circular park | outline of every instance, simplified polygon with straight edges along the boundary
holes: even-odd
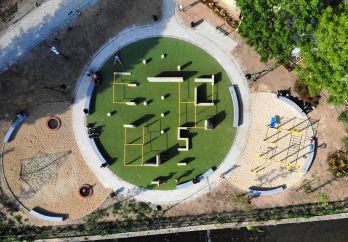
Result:
[[[166,37],[155,37],[141,40],[128,44],[109,57],[101,67],[98,76],[102,78],[101,82],[95,83],[97,87],[92,102],[90,113],[87,117],[87,124],[92,131],[89,136],[94,139],[99,150],[108,164],[109,169],[122,179],[136,186],[148,189],[171,190],[188,181],[195,183],[203,176],[211,174],[224,160],[231,148],[236,132],[233,126],[233,104],[229,89],[232,84],[228,75],[214,58],[198,46],[182,40]]]

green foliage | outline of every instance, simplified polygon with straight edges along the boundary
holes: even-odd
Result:
[[[339,117],[339,119],[338,117],[339,121],[344,122],[346,124],[348,124],[348,110],[347,110],[343,112],[342,112]]]
[[[86,230],[90,230],[95,229],[98,225],[99,220],[101,220],[104,216],[105,215],[104,211],[100,210],[96,210],[96,211],[87,216],[84,220],[85,221],[84,225]]]
[[[246,194],[241,194],[232,197],[232,202],[242,209],[243,210],[247,212],[248,212],[255,208],[254,207],[251,203],[251,201],[250,197]]]
[[[247,37],[247,44],[254,46],[260,55],[262,61],[265,61],[271,58],[275,58],[280,63],[284,64],[288,62],[291,56],[292,51],[298,42],[302,42],[309,38],[308,36],[303,34],[304,31],[310,32],[312,28],[310,25],[316,23],[317,13],[321,6],[321,2],[317,0],[307,1],[272,0],[266,1],[242,0],[237,0],[237,3],[241,11],[243,18],[239,27],[239,31],[243,37]]]
[[[348,78],[347,74],[348,66],[348,40],[347,36],[348,30],[348,2],[345,1],[335,8],[329,7],[323,10],[320,17],[318,26],[311,36],[311,41],[304,42],[300,45],[301,49],[301,55],[304,59],[305,64],[303,68],[298,68],[299,80],[307,84],[311,93],[316,93],[322,89],[326,89],[330,95],[329,101],[333,103],[339,104],[348,99]]]
[[[243,17],[239,29],[240,34],[247,39],[247,43],[255,47],[263,62],[274,57],[281,65],[289,62],[292,50],[296,47],[300,47],[300,55],[304,58],[302,67],[297,67],[298,77],[298,81],[305,83],[308,87],[310,95],[314,96],[323,89],[327,90],[330,95],[329,101],[336,104],[342,103],[343,100],[348,100],[348,77],[347,73],[348,67],[348,14],[348,1],[343,1],[334,7],[327,6],[327,2],[316,0],[305,1],[275,0],[262,1],[246,0],[237,0],[237,3],[240,8]]]
[[[341,150],[338,150],[328,158],[328,163],[333,173],[336,177],[340,177],[344,176],[348,174],[348,160],[346,156],[345,158],[345,152]],[[345,138],[345,142],[347,142],[348,140],[347,138]]]
[[[328,206],[329,202],[330,198],[329,200],[329,195],[326,193],[322,192],[318,192],[315,196],[315,198],[319,206],[325,207]]]

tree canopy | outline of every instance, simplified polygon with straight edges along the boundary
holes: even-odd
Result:
[[[305,66],[302,68],[298,68],[299,80],[307,84],[311,93],[317,93],[321,88],[325,89],[329,92],[331,101],[338,104],[344,100],[348,100],[348,76],[347,72],[348,68],[348,1],[335,8],[329,7],[325,9],[320,17],[318,27],[313,33],[311,42],[306,42],[301,45],[301,55],[304,59]]]
[[[348,1],[336,1],[302,0],[295,1],[287,0],[236,0],[243,18],[239,27],[239,31],[242,36],[246,38],[248,44],[255,47],[259,54],[262,61],[266,61],[271,58],[275,58],[280,64],[288,63],[295,47],[300,47],[300,54],[304,59],[302,68],[298,68],[299,80],[308,85],[311,94],[316,94],[323,88],[329,92],[331,101],[339,103],[348,98],[348,82],[347,78],[348,48],[348,20],[347,22],[348,5]]]

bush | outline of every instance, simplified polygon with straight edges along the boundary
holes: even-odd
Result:
[[[348,124],[348,110],[347,110],[343,112],[342,112],[338,118],[338,120],[344,122],[346,124]]]
[[[337,151],[329,157],[328,162],[329,165],[333,173],[336,177],[340,177],[344,176],[348,174],[348,160],[345,153],[341,150],[339,150]]]
[[[329,196],[328,194],[323,192],[320,192],[315,195],[315,199],[317,200],[318,205],[324,207],[328,206],[329,202],[330,198],[329,200]]]
[[[232,198],[232,202],[234,203],[242,209],[247,212],[251,211],[254,207],[251,203],[251,201],[250,197],[246,194],[239,194],[241,195],[237,195],[233,197]]]
[[[313,93],[315,94],[311,95],[310,91],[307,85],[303,83],[299,82],[296,82],[294,88],[295,90],[299,95],[302,100],[309,103],[314,106],[317,106],[319,103],[321,96],[317,93]]]

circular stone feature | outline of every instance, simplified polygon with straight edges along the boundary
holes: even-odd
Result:
[[[180,183],[188,182],[208,172],[210,173],[224,161],[231,147],[237,131],[233,126],[233,105],[230,92],[231,80],[219,63],[207,52],[194,44],[178,39],[166,37],[157,37],[140,40],[126,46],[116,51],[121,57],[122,64],[114,64],[112,53],[100,69],[103,79],[100,88],[96,90],[95,111],[90,115],[86,116],[87,123],[96,123],[104,128],[99,138],[99,150],[110,165],[109,169],[122,179],[139,187],[160,190],[174,190],[178,184],[174,180],[180,176]],[[118,119],[106,119],[104,114],[113,109],[117,109]],[[140,103],[151,99],[151,105],[126,105],[130,103]],[[138,80],[139,84],[136,88],[129,88],[126,84]],[[157,57],[166,52],[165,62]],[[153,182],[159,179],[163,181],[158,185]],[[141,61],[145,59],[149,60],[145,66]],[[160,113],[165,113],[166,118],[161,118]],[[180,62],[181,71],[176,70]],[[115,70],[121,74],[114,75]],[[206,123],[213,124],[207,128]]]
[[[79,188],[78,192],[80,196],[80,197],[85,198],[91,197],[93,195],[93,191],[92,186],[91,186],[87,184],[84,184]]]
[[[58,130],[61,126],[61,121],[58,117],[54,116],[50,116],[47,120],[46,124],[48,129],[53,130]]]

